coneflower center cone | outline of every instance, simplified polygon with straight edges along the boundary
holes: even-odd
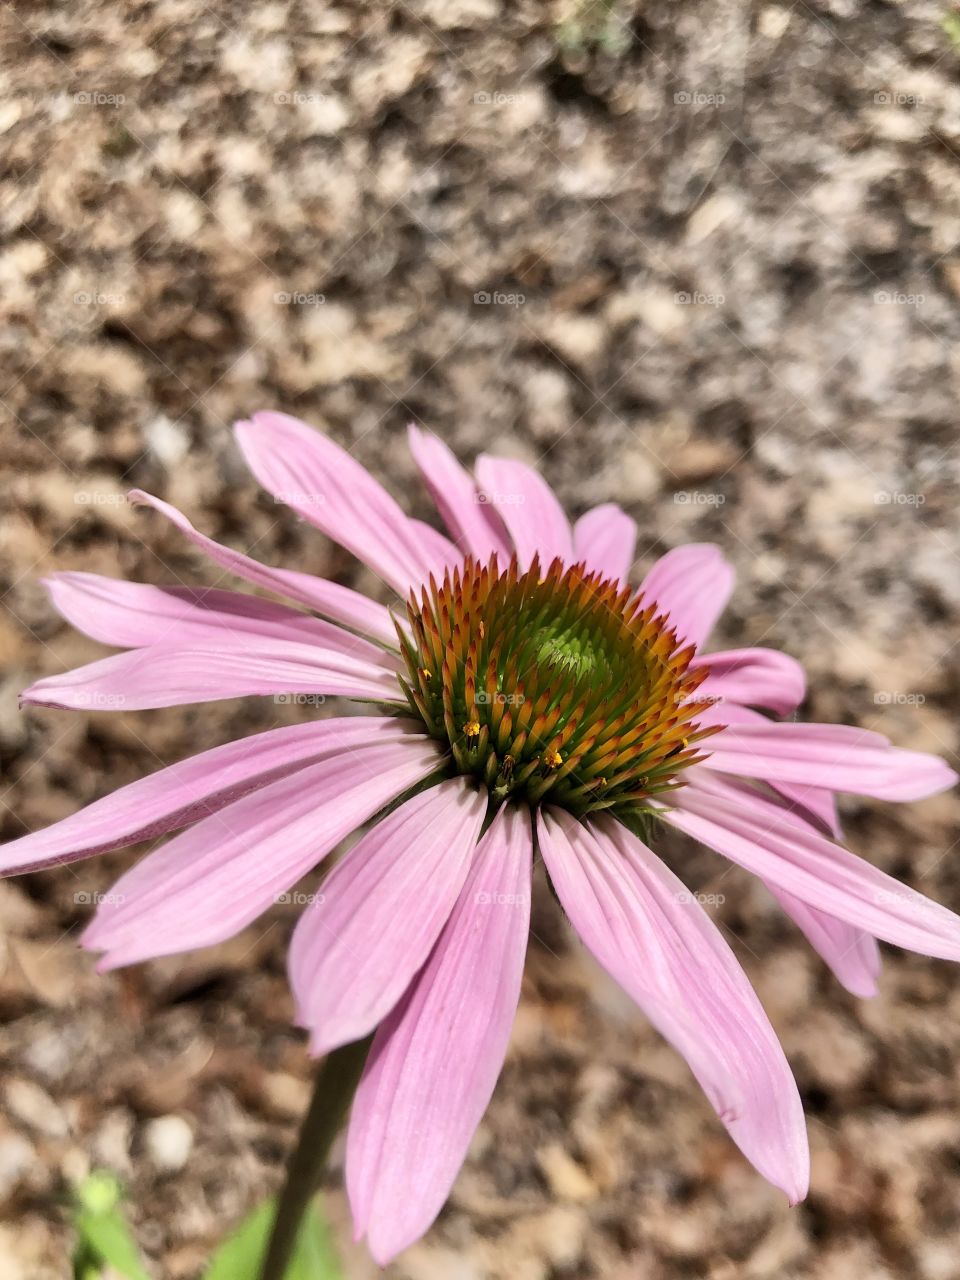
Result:
[[[448,746],[455,771],[484,781],[495,804],[511,798],[536,803],[546,798],[578,815],[599,810],[642,811],[648,797],[679,785],[682,769],[705,758],[696,745],[718,728],[699,728],[695,719],[707,703],[693,696],[708,671],[689,668],[694,646],[682,647],[654,603],[578,564],[567,568],[557,559],[543,573],[537,560],[522,574],[515,559],[501,572],[496,555],[485,566],[472,559],[411,595],[407,609],[411,631],[399,631],[408,676],[402,683],[411,707],[431,735]]]

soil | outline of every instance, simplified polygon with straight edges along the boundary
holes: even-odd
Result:
[[[409,419],[438,432],[466,462],[484,448],[538,464],[572,513],[615,499],[639,521],[638,576],[658,553],[687,540],[716,540],[738,568],[738,591],[715,639],[718,645],[771,644],[803,660],[812,681],[803,716],[880,728],[900,745],[955,755],[960,674],[960,458],[956,429],[960,344],[960,52],[940,0],[744,4],[411,0],[385,5],[279,0],[261,5],[15,1],[2,6],[0,337],[4,524],[0,530],[0,743],[3,837],[38,827],[167,762],[303,713],[262,699],[140,714],[18,711],[17,692],[36,677],[99,657],[100,649],[55,618],[39,579],[53,569],[83,569],[155,583],[219,579],[157,516],[126,506],[124,491],[141,486],[180,506],[201,529],[272,564],[306,569],[375,591],[374,578],[255,487],[230,440],[231,420],[267,406],[304,416],[347,447],[415,513],[430,516],[403,438]],[[790,1210],[735,1151],[682,1062],[572,940],[550,895],[540,886],[521,1009],[506,1069],[449,1204],[428,1236],[386,1270],[395,1280],[956,1280],[960,1207],[960,991],[948,964],[886,949],[880,995],[870,1002],[848,997],[754,882],[679,839],[663,846],[692,889],[724,900],[711,908],[755,984],[795,1068],[809,1118],[814,1177],[809,1200]],[[309,1090],[311,1066],[292,1022],[284,955],[297,907],[283,907],[221,947],[100,977],[75,943],[96,898],[143,849],[0,883],[0,1280],[59,1280],[70,1271],[65,1191],[89,1167],[111,1167],[128,1183],[131,1219],[157,1278],[192,1280],[222,1234],[276,1184]],[[950,794],[907,808],[850,800],[843,810],[852,847],[940,901],[960,908],[960,804]],[[327,1198],[351,1280],[378,1273],[351,1234],[336,1168]]]

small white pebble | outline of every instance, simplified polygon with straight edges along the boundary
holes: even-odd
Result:
[[[178,1171],[186,1164],[193,1146],[193,1132],[186,1120],[176,1115],[168,1115],[151,1121],[145,1126],[144,1137],[146,1150],[151,1160],[158,1169],[169,1172]]]
[[[172,468],[182,461],[190,446],[189,436],[182,426],[163,415],[158,415],[145,425],[144,432],[149,448],[157,459],[167,468]]]

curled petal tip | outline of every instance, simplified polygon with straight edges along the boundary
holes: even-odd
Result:
[[[30,685],[18,695],[18,706],[21,711],[26,706],[43,705],[47,705],[42,695],[42,689],[39,697],[37,692],[40,688],[41,682],[37,681]]]

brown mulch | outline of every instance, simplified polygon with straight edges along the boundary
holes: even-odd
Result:
[[[575,515],[596,501],[619,500],[641,525],[639,568],[683,540],[716,539],[738,568],[739,588],[716,642],[773,644],[802,659],[812,678],[804,715],[880,728],[901,745],[956,754],[960,677],[960,460],[956,432],[960,339],[960,61],[937,3],[633,4],[418,0],[381,6],[290,0],[259,4],[44,2],[0,6],[4,88],[0,103],[0,441],[5,472],[0,501],[0,751],[3,837],[42,825],[164,763],[298,714],[266,700],[139,714],[18,711],[22,686],[101,652],[54,617],[38,578],[72,567],[159,583],[217,578],[158,517],[126,507],[121,494],[139,485],[181,506],[201,529],[264,560],[375,588],[350,559],[255,489],[230,441],[230,421],[263,406],[301,414],[350,448],[413,512],[429,514],[403,439],[411,418],[439,433],[466,461],[483,448],[536,462]],[[678,840],[667,851],[692,888],[724,897],[716,912],[784,1041],[806,1102],[814,1159],[811,1197],[793,1211],[738,1156],[681,1062],[571,940],[547,892],[538,898],[524,996],[507,1067],[449,1204],[428,1237],[386,1270],[395,1280],[955,1280],[960,1203],[960,994],[950,965],[887,950],[880,997],[864,1003],[846,995],[752,881]],[[310,1085],[302,1034],[293,1030],[283,958],[296,909],[283,907],[225,946],[99,978],[75,942],[92,905],[140,849],[0,884],[0,1280],[58,1280],[68,1272],[67,1188],[90,1167],[112,1167],[128,1182],[133,1225],[158,1277],[191,1280],[223,1232],[275,1186]],[[938,900],[960,908],[957,798],[948,795],[908,808],[849,802],[845,815],[853,847]],[[335,1173],[329,1200],[352,1278],[377,1274],[351,1236]]]

